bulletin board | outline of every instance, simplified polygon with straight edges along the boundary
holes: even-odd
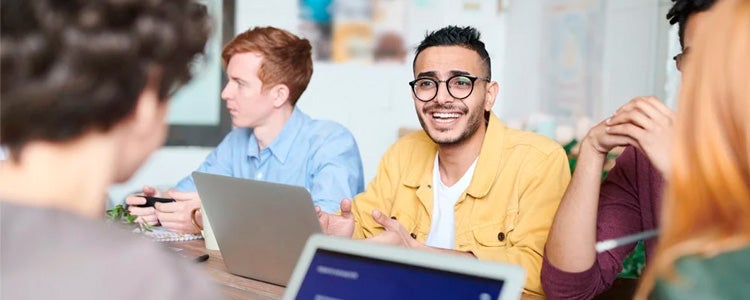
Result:
[[[541,73],[544,78],[542,96],[542,107],[545,113],[556,117],[585,116],[593,116],[601,97],[603,41],[604,13],[604,1],[596,0],[547,0],[543,11],[545,23],[542,42]]]

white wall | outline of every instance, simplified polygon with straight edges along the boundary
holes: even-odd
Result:
[[[154,153],[134,175],[128,182],[112,186],[109,192],[109,201],[106,207],[110,208],[117,204],[122,202],[126,196],[132,193],[140,191],[144,185],[148,185],[155,186],[163,190],[170,188],[180,180],[195,170],[210,152],[213,148],[199,147],[164,147]]]
[[[601,120],[633,97],[646,95],[665,96],[664,85],[666,79],[664,62],[667,58],[667,47],[669,43],[668,26],[665,16],[672,2],[666,0],[600,0],[604,10],[603,46],[601,99],[594,104],[594,115],[590,116],[595,120]],[[525,119],[535,112],[543,111],[541,91],[544,85],[544,78],[539,72],[542,68],[542,37],[544,33],[544,5],[546,0],[526,0],[522,1],[512,1],[507,20],[507,46],[504,88],[501,92],[501,99],[504,103],[502,116],[507,119]]]
[[[505,67],[502,71],[504,79],[500,84],[500,94],[498,100],[501,106],[501,117],[507,120],[522,120],[534,113],[540,111],[541,91],[542,80],[540,75],[541,65],[541,46],[543,30],[543,2],[539,0],[527,0],[519,1],[512,1],[508,10],[507,23],[507,37],[506,52],[504,57]]]
[[[664,12],[659,5],[652,0],[607,0],[607,8],[604,65],[603,105],[599,117],[601,118],[612,113],[620,106],[634,97],[652,95],[664,99],[664,60],[669,42],[667,37],[668,27]]]

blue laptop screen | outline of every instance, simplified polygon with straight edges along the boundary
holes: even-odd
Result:
[[[297,295],[297,299],[469,299],[486,300],[497,299],[503,286],[503,281],[472,276],[440,270],[397,263],[393,262],[318,249],[313,258]]]

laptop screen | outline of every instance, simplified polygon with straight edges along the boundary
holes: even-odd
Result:
[[[322,249],[317,249],[307,270],[297,295],[297,299],[318,299],[322,300],[343,299],[472,299],[484,300],[498,299],[505,281],[456,273],[452,272],[382,260],[376,258],[359,256]]]

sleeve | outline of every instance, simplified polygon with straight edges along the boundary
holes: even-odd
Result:
[[[232,130],[224,139],[206,158],[204,161],[195,171],[220,175],[233,176],[232,159],[234,152],[246,148],[242,147],[238,147],[237,145],[242,143],[238,137],[242,133],[238,130]],[[191,175],[188,175],[175,185],[175,189],[182,192],[192,192],[196,191],[196,187]]]
[[[393,204],[394,182],[397,182],[398,170],[394,170],[397,166],[394,153],[395,145],[386,151],[379,164],[375,178],[371,181],[364,192],[356,196],[352,204],[352,211],[355,221],[355,225],[353,238],[360,239],[371,237],[384,230],[382,226],[374,221],[371,215],[372,210],[377,208],[379,210],[385,212],[391,211]]]
[[[526,293],[541,295],[542,291],[540,279],[540,273],[544,248],[551,224],[560,202],[570,180],[569,163],[563,149],[559,148],[542,157],[536,164],[522,170],[518,185],[519,192],[518,211],[512,223],[512,235],[509,230],[507,236],[509,246],[502,251],[497,251],[497,247],[489,247],[478,243],[470,250],[480,259],[503,262],[522,266],[526,271],[527,279],[524,289]]]
[[[364,183],[362,162],[356,141],[349,131],[343,128],[328,136],[312,157],[313,171],[310,190],[314,204],[320,206],[323,211],[331,213],[339,210],[341,201],[345,198],[351,199],[363,190]]]
[[[618,158],[615,166],[601,185],[597,221],[597,241],[621,237],[642,231],[641,212],[638,195],[637,176],[638,178],[637,158],[638,152],[632,147],[628,147]],[[590,269],[577,273],[565,272],[554,267],[545,259],[543,269],[545,290],[549,299],[590,299],[608,289],[612,284],[621,270],[623,261],[636,245],[634,244],[628,246],[620,247],[598,254],[596,260]]]

